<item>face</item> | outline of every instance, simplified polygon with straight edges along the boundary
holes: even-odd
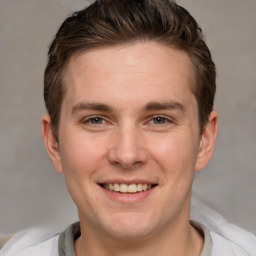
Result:
[[[215,137],[216,116],[211,117],[202,137],[199,132],[197,103],[191,89],[194,81],[190,60],[184,52],[154,43],[139,43],[134,45],[120,46],[91,50],[73,57],[70,61],[64,81],[67,89],[63,101],[59,129],[59,143],[57,147],[51,131],[49,117],[43,117],[43,136],[50,156],[58,172],[64,173],[68,189],[78,209],[81,225],[94,232],[103,233],[112,237],[137,238],[147,237],[160,231],[168,231],[189,218],[190,191],[195,169],[202,169],[210,159]]]

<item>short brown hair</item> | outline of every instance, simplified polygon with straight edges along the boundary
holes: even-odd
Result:
[[[185,51],[190,58],[193,65],[196,86],[192,89],[197,101],[199,112],[199,120],[200,132],[202,132],[211,112],[213,108],[214,98],[216,87],[216,74],[215,65],[212,60],[210,52],[204,40],[202,32],[195,19],[191,16],[187,10],[173,2],[166,0],[99,0],[82,10],[74,13],[63,22],[50,46],[48,54],[48,61],[45,72],[44,81],[44,98],[47,110],[50,116],[53,132],[56,139],[58,139],[58,127],[60,119],[61,104],[65,93],[65,87],[62,80],[66,68],[71,57],[76,53],[99,47],[127,44],[142,41],[153,41],[163,45],[174,47]]]

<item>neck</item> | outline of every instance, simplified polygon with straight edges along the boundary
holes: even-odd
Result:
[[[100,232],[91,232],[91,229],[86,226],[84,230],[81,224],[81,236],[75,242],[75,248],[76,256],[81,256],[85,255],[92,256],[119,256],[138,255],[142,256],[147,255],[161,256],[165,255],[172,256],[200,255],[203,247],[203,239],[196,229],[190,225],[188,220],[181,222],[174,222],[180,224],[173,224],[167,229],[162,229],[152,235],[139,239],[124,239],[104,235]]]

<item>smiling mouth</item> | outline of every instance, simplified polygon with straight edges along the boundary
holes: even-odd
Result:
[[[100,186],[107,190],[115,192],[124,193],[137,193],[149,190],[156,186],[156,184],[140,184],[142,183],[137,184],[133,183],[134,184],[126,184],[120,183],[122,184],[114,183],[103,183],[105,184],[100,184]]]

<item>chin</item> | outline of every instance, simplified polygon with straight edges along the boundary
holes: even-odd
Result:
[[[116,216],[110,220],[110,222],[105,225],[105,229],[111,236],[123,240],[121,239],[128,240],[136,240],[145,238],[151,235],[155,232],[155,228],[153,228],[158,226],[155,218],[153,219],[148,216],[145,216],[145,214],[131,213],[121,213]]]

